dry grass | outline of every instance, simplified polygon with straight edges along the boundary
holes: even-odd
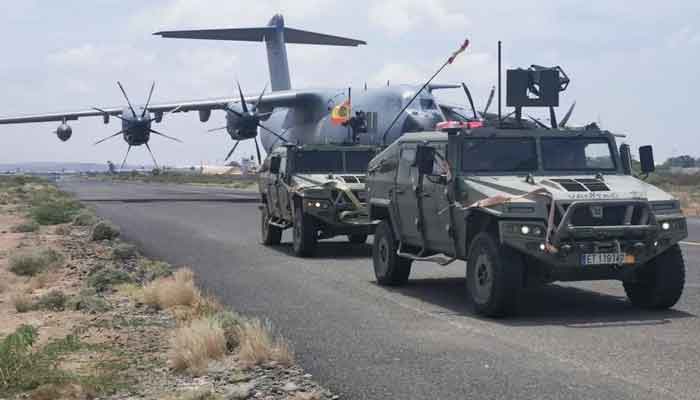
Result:
[[[29,396],[29,400],[53,400],[57,399],[68,400],[85,400],[95,398],[95,394],[90,392],[78,384],[67,383],[65,384],[51,384],[43,385],[31,392]]]
[[[12,296],[12,302],[15,308],[18,313],[23,313],[31,311],[34,309],[34,303],[32,297],[25,293],[18,293]]]
[[[298,392],[294,394],[295,395],[290,398],[290,400],[319,400],[323,399],[321,393],[317,391],[312,391],[314,392]]]
[[[244,365],[251,366],[263,364],[273,361],[285,366],[293,365],[294,355],[287,341],[279,336],[273,339],[273,330],[269,321],[263,322],[258,319],[253,319],[248,321],[244,321],[238,328],[239,352],[239,359]]]
[[[198,291],[193,301],[187,305],[176,305],[169,308],[175,319],[180,323],[185,323],[197,319],[210,317],[218,313],[224,309],[220,302],[212,296],[202,296]]]
[[[226,340],[223,329],[218,321],[210,318],[194,320],[188,325],[177,328],[171,340],[171,349],[169,355],[169,362],[171,367],[177,371],[186,371],[196,375],[205,372],[210,360],[219,359],[226,353]]]
[[[39,289],[45,288],[50,282],[54,280],[56,275],[50,271],[45,271],[30,278],[27,289],[28,291],[32,292]]]
[[[194,282],[194,275],[192,271],[186,267],[175,272],[172,277],[160,278],[146,285],[143,290],[143,300],[145,304],[162,309],[168,309],[177,306],[192,306],[202,297]]]

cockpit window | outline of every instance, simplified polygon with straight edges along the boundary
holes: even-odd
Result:
[[[420,106],[422,110],[436,110],[437,108],[436,104],[434,100],[429,98],[422,98],[420,99],[419,100]]]

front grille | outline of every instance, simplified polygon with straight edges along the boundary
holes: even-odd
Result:
[[[573,210],[569,222],[569,226],[578,227],[612,226],[633,225],[646,225],[650,224],[651,215],[648,211],[648,207],[641,204],[607,204],[591,203],[589,204],[580,204]],[[559,203],[556,207],[554,214],[554,223],[557,227],[561,222],[565,214],[571,205],[566,203]]]

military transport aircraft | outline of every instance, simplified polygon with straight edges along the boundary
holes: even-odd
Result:
[[[145,145],[155,161],[148,143],[152,134],[174,140],[179,140],[153,129],[152,122],[161,123],[164,114],[197,111],[201,122],[208,122],[213,110],[224,110],[226,114],[226,126],[215,130],[226,130],[235,143],[226,159],[231,157],[240,141],[254,139],[260,162],[259,135],[266,152],[271,151],[275,146],[285,142],[305,144],[312,143],[341,143],[349,140],[370,144],[388,144],[404,133],[433,129],[437,123],[446,120],[445,113],[451,110],[450,106],[438,104],[432,94],[433,90],[461,87],[457,85],[430,85],[422,93],[416,93],[421,87],[406,85],[388,85],[384,87],[355,90],[350,94],[348,88],[305,90],[292,90],[285,43],[339,46],[356,46],[367,44],[363,41],[284,27],[283,15],[275,15],[265,27],[247,28],[164,31],[154,34],[166,38],[266,42],[271,89],[271,93],[263,92],[255,96],[244,96],[239,84],[236,96],[213,99],[150,104],[155,83],[144,106],[132,104],[122,85],[118,83],[127,103],[127,107],[94,108],[82,111],[6,117],[0,117],[0,124],[61,122],[55,133],[63,141],[69,140],[73,132],[67,121],[74,121],[84,117],[102,117],[106,125],[113,116],[122,122],[120,131],[96,143],[121,135],[128,145],[127,157],[132,146]],[[353,116],[362,117],[360,135],[352,135],[356,131],[347,123],[339,123],[333,113],[339,110],[346,113],[345,122]],[[416,99],[394,120],[397,115],[415,94]]]

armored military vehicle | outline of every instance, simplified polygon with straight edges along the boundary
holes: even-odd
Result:
[[[375,147],[362,145],[335,145],[317,144],[300,146],[290,145],[280,146],[271,153],[263,164],[259,173],[259,188],[262,200],[261,211],[261,222],[262,242],[267,245],[279,244],[283,230],[293,227],[293,248],[296,255],[306,257],[313,255],[318,240],[346,234],[351,243],[364,243],[369,235],[373,233],[375,225],[369,220],[366,207],[366,173],[368,162],[377,152]]]
[[[517,118],[503,119],[488,125],[482,120],[442,123],[443,131],[407,133],[370,161],[368,172],[369,218],[380,221],[374,236],[373,261],[377,281],[383,285],[402,285],[408,280],[413,260],[432,261],[445,265],[457,259],[466,261],[466,289],[477,313],[487,316],[500,316],[515,311],[520,290],[525,287],[557,281],[621,280],[628,297],[636,306],[659,309],[673,306],[682,294],[685,276],[684,260],[678,242],[687,237],[687,226],[678,201],[669,194],[633,175],[630,146],[616,144],[616,136],[592,124],[582,128],[567,128],[556,124],[552,109],[552,126],[521,120],[521,104],[514,100]],[[649,145],[639,148],[642,175],[654,171],[653,151]],[[518,70],[527,81],[538,83],[540,95],[548,88],[538,74],[544,69]],[[548,81],[558,84],[553,70]],[[532,101],[533,96],[525,96],[523,102]],[[519,88],[529,90],[527,83]]]

